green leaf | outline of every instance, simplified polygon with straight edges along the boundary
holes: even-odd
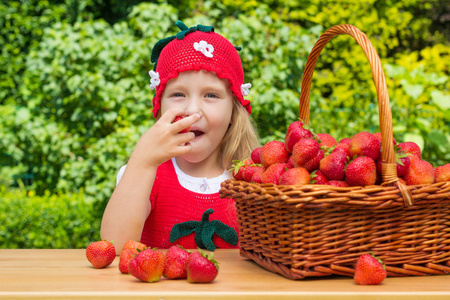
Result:
[[[423,85],[419,84],[409,84],[405,79],[401,80],[401,84],[403,87],[406,93],[407,94],[415,100],[422,94],[424,89]]]
[[[446,110],[450,109],[450,95],[442,93],[441,91],[437,90],[433,90],[431,93],[431,97],[433,102],[441,108],[441,109]]]

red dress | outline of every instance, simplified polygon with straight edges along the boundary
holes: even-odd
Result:
[[[177,244],[182,246],[187,249],[196,249],[197,246],[194,240],[194,233],[182,237],[173,243],[170,243],[169,238],[172,227],[176,224],[188,221],[200,221],[202,217],[203,212],[210,208],[215,211],[210,215],[209,220],[219,220],[238,231],[237,215],[234,201],[231,199],[223,199],[219,197],[219,193],[207,194],[202,194],[190,191],[181,186],[178,180],[172,161],[169,160],[158,167],[156,177],[150,197],[151,207],[151,212],[145,223],[140,241],[150,247],[155,247],[163,249],[168,248],[172,245]],[[215,234],[214,233],[213,240],[214,244],[220,249],[227,248],[239,248],[239,245],[231,245]]]

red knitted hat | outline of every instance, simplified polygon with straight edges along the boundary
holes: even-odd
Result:
[[[231,92],[235,95],[237,99],[246,109],[251,114],[251,108],[250,101],[244,100],[243,96],[248,94],[248,90],[252,85],[248,83],[244,85],[244,75],[241,61],[236,48],[226,39],[222,36],[214,32],[213,26],[205,26],[199,25],[189,28],[179,21],[176,24],[182,31],[175,36],[164,39],[158,42],[153,49],[151,58],[152,62],[156,63],[154,71],[150,71],[151,83],[150,87],[156,90],[156,94],[153,99],[153,113],[155,118],[161,105],[161,96],[169,79],[176,78],[180,72],[204,70],[215,72],[219,78],[228,80],[230,85]]]

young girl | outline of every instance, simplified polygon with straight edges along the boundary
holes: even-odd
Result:
[[[167,248],[176,243],[189,249],[211,245],[220,248],[236,248],[238,225],[234,200],[219,198],[220,183],[231,177],[228,171],[233,160],[240,160],[250,157],[251,150],[258,146],[256,131],[249,118],[251,110],[250,102],[242,97],[247,95],[250,84],[244,84],[243,68],[236,48],[226,39],[215,32],[213,27],[200,25],[189,28],[179,21],[175,24],[182,30],[175,36],[164,39],[157,43],[152,51],[152,62],[156,63],[154,71],[150,71],[152,89],[157,89],[153,101],[153,115],[157,120],[154,125],[143,134],[134,149],[126,166],[122,167],[119,173],[117,186],[108,203],[103,216],[101,228],[102,239],[113,240],[119,255],[126,240],[140,241],[150,247]],[[227,239],[231,228],[236,238]],[[181,120],[174,122],[176,116],[184,116]],[[189,128],[190,132],[181,132]]]

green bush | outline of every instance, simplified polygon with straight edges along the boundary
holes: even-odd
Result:
[[[89,243],[100,239],[99,231],[100,227],[101,214],[95,212],[95,205],[86,201],[82,193],[76,194],[59,195],[46,193],[45,195],[37,196],[31,191],[27,193],[20,189],[6,189],[0,185],[0,248],[85,248]]]
[[[217,32],[224,35],[236,46],[242,46],[241,56],[245,73],[245,81],[253,84],[249,96],[262,143],[272,140],[283,140],[288,125],[298,118],[301,79],[307,58],[315,42],[323,31],[336,24],[349,23],[358,26],[371,40],[381,59],[390,96],[395,137],[399,142],[413,140],[421,146],[424,157],[435,166],[450,162],[450,117],[449,74],[450,50],[446,27],[438,23],[442,3],[417,0],[399,1],[370,0],[366,1],[279,1],[209,0],[157,1],[138,3],[143,1],[89,0],[19,0],[0,3],[0,170],[0,186],[18,186],[18,178],[27,184],[27,189],[45,199],[59,196],[67,201],[72,197],[81,197],[93,205],[95,220],[99,219],[115,185],[115,177],[119,167],[125,163],[138,139],[154,122],[151,112],[151,100],[154,94],[149,88],[150,53],[155,42],[178,31],[174,24],[179,17],[189,26],[197,24],[214,25]],[[311,87],[311,124],[316,132],[327,132],[339,139],[351,136],[359,131],[379,131],[376,95],[369,64],[363,52],[354,40],[347,36],[339,36],[332,40],[324,49],[318,60]],[[9,192],[3,195],[4,202],[10,201],[18,192]]]

